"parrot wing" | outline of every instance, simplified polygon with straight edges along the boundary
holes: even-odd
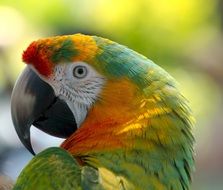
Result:
[[[57,147],[52,147],[54,148],[49,148],[40,153],[33,158],[27,166],[23,170],[18,178],[13,190],[31,190],[29,189],[36,190],[56,190],[54,189],[63,190],[69,190],[74,189],[72,190],[96,189],[101,189],[100,185],[98,182],[98,174],[97,170],[89,166],[82,167],[78,164],[77,160],[72,157],[68,152],[61,148]]]

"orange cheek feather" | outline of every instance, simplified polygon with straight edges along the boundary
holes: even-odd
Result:
[[[114,148],[122,148],[127,145],[127,142],[123,142],[123,138],[119,135],[115,135],[122,129],[123,124],[129,121],[133,118],[135,114],[134,110],[136,109],[137,101],[137,90],[135,85],[126,79],[122,79],[118,81],[108,81],[105,87],[102,91],[100,95],[101,99],[95,104],[89,112],[87,118],[79,129],[69,138],[64,142],[61,146],[70,152],[74,155],[82,154],[102,150],[110,150]]]

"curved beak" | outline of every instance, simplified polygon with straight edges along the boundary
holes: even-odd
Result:
[[[43,131],[51,135],[58,137],[65,138],[69,136],[76,131],[77,127],[74,116],[69,108],[65,102],[54,95],[53,89],[45,82],[30,68],[26,67],[22,73],[17,81],[12,93],[11,104],[11,111],[13,123],[16,131],[21,141],[28,150],[33,154],[35,154],[32,147],[30,137],[30,130],[31,124]]]

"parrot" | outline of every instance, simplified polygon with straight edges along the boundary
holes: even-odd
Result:
[[[181,92],[175,79],[163,69],[148,58],[125,46],[105,38],[77,33],[79,34],[55,36],[40,39],[32,42],[23,53],[22,59],[26,66],[17,81],[12,92],[11,105],[12,120],[19,138],[23,144],[34,156],[17,178],[13,190],[125,190],[187,190],[191,189],[192,174],[194,170],[194,145],[195,141],[193,131],[195,121],[188,101]],[[35,155],[31,142],[30,129],[32,125],[50,135],[65,139],[59,147],[50,147]]]

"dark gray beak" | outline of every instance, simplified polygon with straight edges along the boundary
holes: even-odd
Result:
[[[31,124],[43,131],[49,134],[57,137],[66,138],[76,131],[77,127],[73,114],[65,102],[56,97],[52,88],[47,83],[40,79],[38,75],[27,66],[22,73],[17,81],[12,93],[11,106],[11,111],[13,123],[16,131],[21,141],[28,150],[33,154],[35,154],[32,147],[30,139],[30,130]]]

